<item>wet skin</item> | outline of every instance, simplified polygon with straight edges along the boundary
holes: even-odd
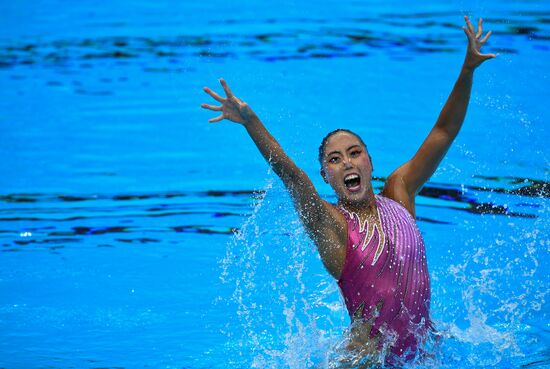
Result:
[[[372,207],[374,203],[374,194],[371,181],[373,167],[367,150],[356,136],[347,132],[338,132],[328,139],[325,146],[325,154],[321,174],[326,182],[330,184],[339,199],[339,203],[348,209],[355,211],[358,210],[362,213]],[[359,183],[349,181],[355,175],[359,177]],[[346,178],[348,182],[346,186]]]
[[[208,121],[214,123],[226,119],[243,125],[263,156],[288,189],[303,225],[317,247],[323,263],[331,275],[338,280],[341,274],[345,258],[348,233],[346,220],[337,207],[321,198],[307,174],[294,163],[248,105],[234,95],[222,78],[220,82],[226,94],[226,99],[205,86],[204,91],[222,105],[201,104],[202,108],[221,113]],[[483,36],[482,22],[479,18],[477,32],[466,15],[463,30],[468,40],[468,46],[463,66],[452,90],[432,129],[414,156],[391,173],[387,178],[381,195],[399,203],[415,218],[415,196],[435,171],[461,128],[470,99],[474,70],[485,61],[494,58],[495,54],[483,54],[480,49],[490,36],[490,32]],[[322,175],[326,182],[330,184],[338,197],[339,205],[359,215],[360,219],[364,220],[378,214],[371,182],[372,165],[366,149],[357,137],[346,132],[339,132],[327,140]],[[359,357],[369,356],[370,352],[376,352],[377,337],[370,337],[370,323],[361,326],[358,335],[351,334],[349,350],[360,348]],[[353,360],[349,365],[343,362],[335,363],[340,367],[357,367],[358,361]]]

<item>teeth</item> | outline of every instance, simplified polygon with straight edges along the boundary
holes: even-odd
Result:
[[[351,174],[347,176],[346,176],[344,180],[346,181],[356,179],[357,179],[360,177],[356,174]]]

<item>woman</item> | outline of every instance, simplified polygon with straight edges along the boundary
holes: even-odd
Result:
[[[374,195],[371,181],[372,163],[366,147],[361,138],[349,130],[339,129],[328,134],[319,148],[319,159],[321,163],[321,176],[334,190],[338,199],[338,204],[330,204],[321,198],[308,177],[286,154],[248,105],[233,95],[226,82],[220,79],[226,98],[220,96],[205,86],[204,91],[219,102],[220,106],[201,104],[206,109],[222,113],[208,122],[216,122],[226,119],[243,125],[268,163],[282,180],[290,193],[302,223],[317,247],[325,267],[338,282],[352,320],[348,349],[360,359],[381,351],[390,365],[414,357],[429,326],[430,283],[423,240],[415,222],[415,196],[434,172],[461,128],[469,102],[474,70],[486,60],[494,58],[495,54],[482,54],[479,49],[487,41],[491,32],[482,37],[482,20],[479,19],[477,33],[468,18],[464,17],[466,24],[463,28],[468,40],[466,57],[457,81],[433,128],[413,158],[398,168],[388,177],[380,195]],[[358,365],[358,360],[352,360],[349,365]]]

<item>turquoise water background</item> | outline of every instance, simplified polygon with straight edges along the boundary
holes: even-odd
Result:
[[[0,368],[139,368],[308,368],[325,361],[350,322],[336,286],[323,268],[313,245],[306,237],[281,183],[270,171],[242,127],[228,122],[207,124],[213,115],[200,109],[199,104],[210,100],[201,90],[205,84],[220,91],[217,79],[224,76],[235,94],[250,104],[297,164],[307,172],[325,199],[336,200],[318,174],[317,147],[326,133],[341,126],[361,133],[373,158],[378,189],[390,172],[412,156],[434,123],[459,72],[467,43],[461,29],[463,15],[484,18],[485,28],[494,32],[485,50],[499,55],[476,70],[473,94],[464,127],[445,160],[417,199],[418,224],[425,238],[432,284],[432,315],[442,339],[429,361],[411,367],[452,368],[536,368],[550,366],[549,287],[549,119],[550,3],[543,1],[426,1],[413,4],[405,1],[223,2],[218,0],[198,3],[187,1],[111,1],[108,5],[90,1],[23,1],[0,4],[0,155]]]

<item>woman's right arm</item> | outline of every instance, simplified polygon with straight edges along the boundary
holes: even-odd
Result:
[[[222,78],[220,82],[226,94],[226,99],[223,98],[207,87],[203,90],[223,105],[217,106],[205,104],[200,105],[205,109],[222,112],[218,117],[210,119],[209,122],[216,122],[226,119],[243,125],[263,156],[274,171],[281,179],[289,191],[302,222],[307,231],[317,246],[325,267],[335,278],[339,278],[345,257],[347,232],[345,219],[339,211],[322,199],[308,177],[290,158],[248,105],[233,95],[226,82]]]

